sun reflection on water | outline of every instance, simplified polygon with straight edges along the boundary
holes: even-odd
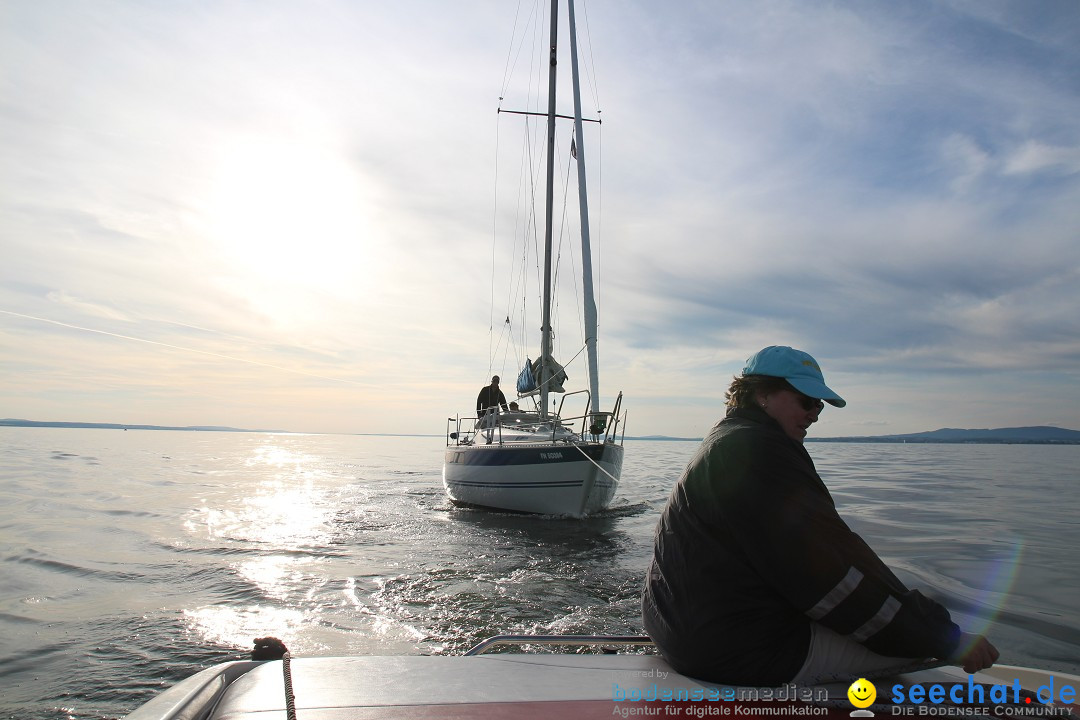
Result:
[[[297,452],[281,444],[269,443],[258,446],[230,472],[222,474],[221,493],[203,498],[203,504],[187,522],[188,532],[216,543],[226,542],[227,547],[214,550],[239,551],[240,559],[227,565],[233,580],[241,580],[242,590],[220,603],[186,611],[185,616],[193,632],[207,642],[249,648],[253,639],[270,633],[286,641],[303,637],[306,629],[319,622],[319,609],[309,602],[319,583],[309,566],[321,561],[310,553],[325,546],[332,540],[333,516],[322,458]]]
[[[319,459],[276,445],[264,445],[256,449],[253,455],[244,461],[246,472],[256,474],[256,480],[243,497],[228,499],[221,496],[203,500],[204,504],[196,513],[197,517],[187,524],[191,532],[204,532],[210,538],[270,544],[284,550],[296,550],[306,547],[323,545],[328,540],[331,518],[326,499],[326,489],[318,484],[324,474],[319,467]]]
[[[240,576],[259,587],[262,592],[275,599],[286,600],[292,595],[292,589],[305,584],[304,567],[311,564],[311,559],[304,557],[273,555],[275,556],[262,557],[242,562],[234,566]]]
[[[241,607],[223,606],[219,605],[184,611],[184,616],[194,632],[206,642],[221,645],[242,648],[250,648],[255,638],[270,634],[283,640],[288,647],[291,640],[302,635],[302,629],[313,621],[307,612],[297,609],[261,605]]]

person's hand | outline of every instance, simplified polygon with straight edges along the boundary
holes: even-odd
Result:
[[[998,659],[1001,653],[983,636],[962,632],[959,643],[953,655],[949,658],[949,662],[957,665],[961,665],[965,671],[970,674],[991,667]]]

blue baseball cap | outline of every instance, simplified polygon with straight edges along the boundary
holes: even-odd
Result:
[[[742,373],[744,375],[762,375],[783,378],[798,391],[810,397],[823,400],[837,407],[844,407],[847,402],[825,384],[822,372],[816,360],[808,353],[785,346],[769,346],[756,353],[748,359]]]

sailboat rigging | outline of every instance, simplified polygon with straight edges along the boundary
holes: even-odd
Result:
[[[608,507],[617,489],[623,458],[623,441],[617,437],[622,399],[620,391],[610,411],[599,411],[600,401],[597,343],[597,313],[594,295],[582,111],[581,107],[576,23],[573,0],[567,0],[574,116],[572,152],[576,162],[581,239],[582,307],[589,383],[587,389],[565,394],[553,411],[550,395],[564,392],[565,371],[553,358],[552,289],[555,158],[557,120],[568,117],[556,113],[559,14],[557,0],[552,0],[547,64],[548,74],[542,313],[540,347],[536,361],[527,361],[518,382],[519,398],[539,396],[533,412],[501,412],[499,405],[473,417],[449,417],[442,479],[449,498],[454,504],[544,514],[583,516]],[[562,412],[568,397],[585,395],[585,413],[571,418]],[[532,116],[539,113],[499,110]]]

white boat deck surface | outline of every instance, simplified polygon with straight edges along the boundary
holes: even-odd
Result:
[[[291,675],[297,720],[431,720],[436,718],[511,719],[515,720],[632,717],[696,717],[685,704],[629,699],[667,688],[688,696],[694,690],[704,693],[721,688],[676,674],[660,657],[643,655],[561,655],[495,654],[474,656],[398,656],[299,658],[291,660]],[[127,717],[131,720],[173,720],[179,718],[215,720],[287,720],[282,661],[260,663],[238,662],[212,668],[169,690]],[[880,681],[878,703],[887,703],[888,687],[895,682],[932,684],[966,682],[968,676],[957,668],[940,668]],[[847,686],[826,685],[831,704],[811,717],[847,718],[852,708],[846,701]],[[997,667],[999,677],[977,674],[974,681],[992,684],[1012,681],[1021,668]],[[775,702],[709,703],[733,712],[723,713],[733,718],[735,704],[779,707]],[[1080,678],[1059,675],[1058,682],[1077,682]],[[626,700],[615,700],[620,690]],[[200,714],[213,706],[212,715]]]
[[[441,657],[315,658],[292,662],[293,687],[298,719],[335,720],[342,718],[418,718],[567,717],[567,711],[584,711],[581,701],[602,705],[604,718],[612,716],[612,682],[642,687],[645,673],[672,672],[662,661],[644,656],[554,656],[494,655],[474,657]],[[278,717],[273,711],[283,712],[284,700],[281,664],[273,661],[240,678],[214,717],[223,720],[267,719]],[[672,674],[680,685],[697,686],[694,681]]]

